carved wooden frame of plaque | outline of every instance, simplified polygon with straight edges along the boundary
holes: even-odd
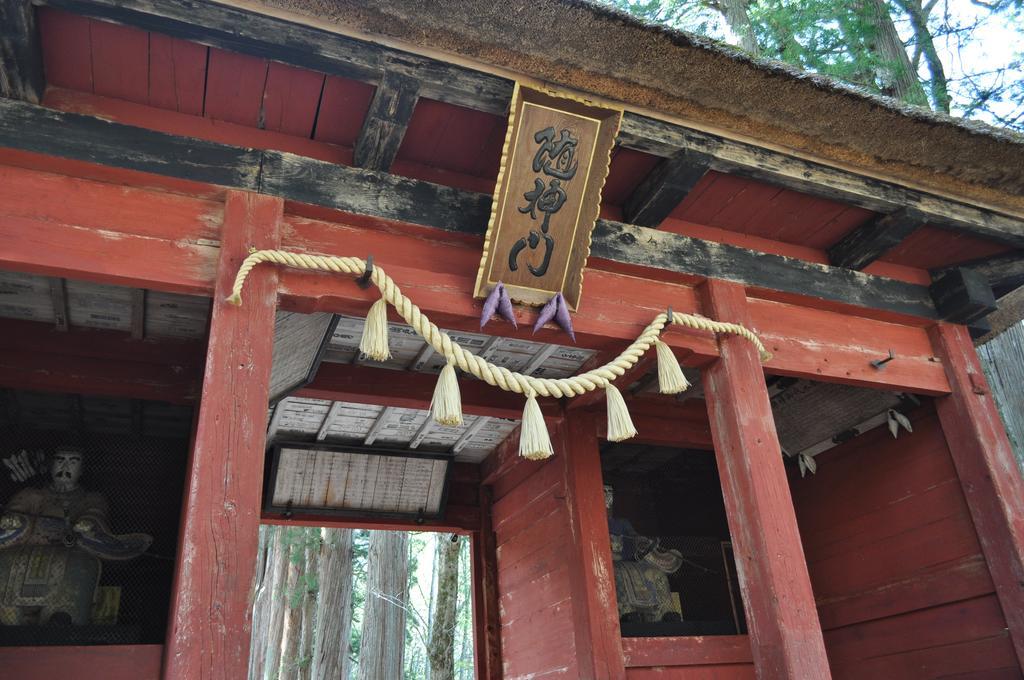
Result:
[[[484,298],[500,280],[513,301],[531,305],[542,305],[560,291],[571,310],[576,311],[581,297],[583,273],[590,250],[591,234],[599,214],[602,189],[608,173],[611,154],[622,117],[622,110],[595,105],[583,99],[527,87],[516,83],[509,114],[509,122],[474,294],[475,298]],[[563,129],[576,139],[572,155],[577,164],[572,177],[565,180],[567,172],[549,155],[543,169],[534,171],[534,159],[543,157],[537,150],[546,144],[534,137],[550,127],[561,141]],[[554,211],[537,210],[540,199],[527,198],[527,194],[542,187],[545,192],[562,190],[563,200]],[[568,245],[557,248],[567,237]]]

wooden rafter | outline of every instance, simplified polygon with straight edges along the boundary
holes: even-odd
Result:
[[[510,80],[479,71],[242,9],[207,1],[167,0],[156,4],[145,0],[44,0],[44,4],[80,14],[346,78],[376,84],[384,77],[388,63],[402,63],[404,73],[418,80],[421,96],[498,115],[506,115],[513,87]],[[685,151],[712,156],[711,169],[748,177],[887,214],[909,205],[928,215],[930,224],[962,230],[1024,247],[1024,221],[890,183],[626,111],[618,140],[619,145],[668,158]]]
[[[633,192],[623,205],[623,218],[630,223],[647,227],[657,227],[678,206],[705,174],[711,163],[712,157],[705,153],[684,149],[663,160],[655,167]]]
[[[419,96],[420,85],[419,80],[389,68],[378,84],[354,148],[353,161],[356,166],[377,171],[388,171],[397,154],[411,119]]]
[[[937,277],[946,271],[959,267],[973,270],[984,276],[992,288],[1001,291],[1015,289],[1024,284],[1024,250],[971,261],[959,264],[955,267],[947,267],[932,271],[933,276]]]
[[[187,138],[106,121],[91,116],[58,112],[12,100],[0,100],[0,146],[269,194],[298,202],[333,208],[352,213],[471,234],[483,234],[490,212],[490,196],[368,170],[347,167],[276,151],[260,151]],[[886,278],[631,225],[599,220],[593,234],[592,256],[699,277],[715,276],[753,287],[800,295],[809,295],[827,301],[928,318],[937,318],[927,288]],[[187,157],[188,163],[167,160]]]
[[[28,0],[0,0],[0,96],[38,103],[42,100],[45,85],[41,44],[33,6]]]
[[[872,219],[850,232],[828,249],[829,261],[835,266],[861,270],[893,248],[926,223],[927,217],[915,209],[904,208],[895,212]]]

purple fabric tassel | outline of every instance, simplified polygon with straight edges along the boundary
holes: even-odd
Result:
[[[498,312],[503,318],[511,323],[514,328],[518,329],[518,324],[510,298],[504,286],[499,282],[500,291],[498,305]]]
[[[480,319],[480,328],[483,329],[496,312],[503,318],[511,323],[516,328],[518,328],[517,320],[515,316],[511,301],[503,284],[499,281],[488,295],[484,302]]]
[[[549,300],[542,308],[539,313],[533,328],[533,335],[544,326],[548,322],[554,318],[558,309],[558,301],[559,295],[556,295]]]
[[[557,324],[562,330],[568,334],[574,343],[576,342],[573,326],[572,327],[571,315],[562,293],[558,293],[555,297],[557,308],[555,315],[555,320]]]

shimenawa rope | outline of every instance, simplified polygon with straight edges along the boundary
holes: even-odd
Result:
[[[370,281],[380,290],[382,297],[371,308],[359,349],[374,360],[386,360],[390,355],[387,347],[386,304],[392,305],[400,316],[437,352],[448,360],[448,366],[453,366],[503,390],[527,396],[520,436],[520,454],[533,460],[553,455],[550,442],[536,396],[572,398],[598,389],[605,389],[608,395],[609,415],[608,439],[614,441],[628,439],[636,434],[621,395],[612,383],[634,365],[654,345],[658,345],[659,375],[662,393],[679,393],[688,386],[671,350],[658,339],[669,322],[669,315],[661,312],[620,355],[604,365],[568,378],[539,378],[508,370],[464,349],[428,319],[381,268],[375,265],[370,273]],[[361,258],[311,255],[279,250],[252,251],[239,268],[228,303],[241,305],[241,292],[248,274],[256,265],[266,262],[302,269],[360,275],[367,271],[367,263]],[[673,312],[670,322],[694,329],[739,336],[754,344],[763,362],[772,358],[757,336],[743,325],[717,321],[696,315]],[[457,382],[447,369],[435,392],[432,409],[435,420],[446,425],[460,424],[462,420],[457,393]]]

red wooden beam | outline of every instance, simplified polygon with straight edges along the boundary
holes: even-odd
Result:
[[[491,518],[493,498],[493,489],[488,486],[480,486],[479,491],[481,522],[479,529],[472,537],[474,605],[474,645],[478,680],[500,680],[502,676],[502,667],[499,600],[500,594],[497,580],[496,541]]]
[[[558,431],[566,485],[566,505],[569,509],[572,541],[568,562],[570,573],[578,663],[582,677],[604,679],[625,677],[624,661],[615,592],[615,582],[597,436],[592,414],[582,411],[567,414],[563,427]]]
[[[952,389],[951,395],[936,400],[937,411],[998,597],[1020,665],[1024,669],[1024,481],[967,329],[961,326],[938,324],[932,332]]]
[[[725,636],[661,637],[645,638],[623,638],[622,643],[626,667],[694,666],[753,663],[749,637],[745,635],[729,635]]]
[[[831,677],[813,594],[759,357],[752,344],[733,335],[719,338],[721,359],[704,371],[703,378],[717,461],[758,678],[803,680],[807,678],[826,679]],[[705,285],[707,308],[713,317],[749,324],[750,315],[743,286],[710,279]]]
[[[83,279],[112,284],[199,295],[210,295],[218,250],[210,238],[217,238],[220,213],[212,202],[141,189],[127,189],[102,183],[22,169],[0,166],[0,243],[0,268],[29,273]]]
[[[425,410],[429,409],[437,379],[437,375],[325,362],[320,367],[313,383],[297,391],[294,396],[311,398]],[[459,382],[463,410],[465,414],[513,419],[521,418],[525,400],[522,396],[507,392],[475,379],[461,378]],[[557,418],[561,416],[561,410],[555,399],[540,398],[539,402],[546,417]]]
[[[39,646],[0,647],[0,666],[4,672],[4,677],[19,680],[52,680],[56,678],[73,678],[77,680],[155,680],[159,679],[163,645],[151,645]]]
[[[244,305],[237,308],[226,303],[237,269],[251,248],[278,248],[283,201],[235,191],[227,196],[205,373],[189,470],[167,638],[163,680],[234,680],[247,674],[251,628],[250,593],[257,550],[269,384],[276,305],[277,273],[272,267],[253,273]]]

